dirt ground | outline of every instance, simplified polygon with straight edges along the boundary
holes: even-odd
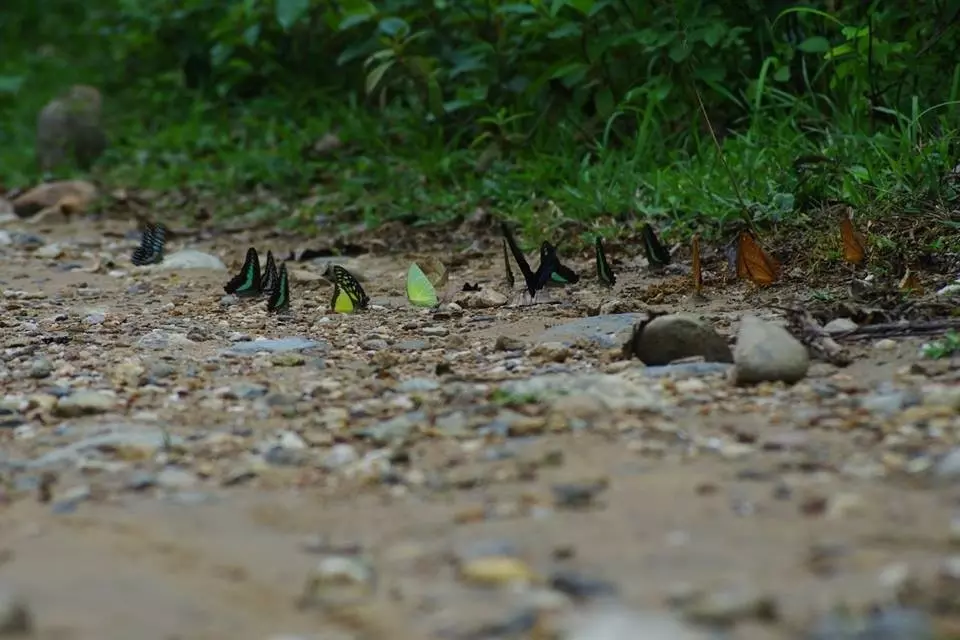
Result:
[[[362,274],[374,306],[362,314],[335,316],[326,311],[331,287],[317,277],[323,266],[297,262],[290,319],[268,317],[261,302],[222,303],[226,271],[134,269],[128,259],[136,240],[120,237],[130,226],[82,222],[39,229],[14,222],[6,230],[40,234],[42,247],[0,246],[5,427],[0,430],[5,486],[0,527],[0,588],[19,593],[34,617],[35,637],[64,639],[471,638],[615,637],[600,634],[565,636],[564,617],[598,599],[637,611],[667,611],[743,639],[794,638],[834,607],[893,602],[914,581],[922,592],[937,582],[956,542],[957,482],[933,478],[938,456],[954,448],[960,419],[935,391],[957,383],[954,365],[919,360],[917,340],[899,340],[892,349],[858,342],[853,364],[843,369],[816,362],[800,384],[735,388],[721,375],[643,381],[658,408],[604,412],[587,401],[506,405],[492,394],[499,384],[548,372],[642,373],[643,364],[617,360],[612,349],[574,345],[561,361],[536,351],[537,338],[545,328],[584,316],[575,288],[550,292],[556,303],[435,315],[406,306],[401,296],[408,255],[361,256],[349,262]],[[328,557],[367,558],[378,578],[351,616],[300,601],[314,566]],[[710,290],[706,304],[681,293],[663,298],[656,307],[702,313],[725,334],[735,334],[738,315],[784,301],[784,290],[756,293],[737,283]],[[56,451],[105,427],[120,429],[157,428],[180,443],[149,451],[130,443],[97,448],[84,461],[50,470],[14,464]],[[251,241],[282,256],[303,243],[241,236],[177,239],[167,251],[185,247],[219,255],[233,272]],[[617,296],[643,310],[630,296],[659,280],[635,260],[620,259],[618,287],[611,292],[595,288],[587,257],[570,263],[586,275],[582,288],[603,302]],[[228,357],[221,351],[242,341],[239,337],[301,337],[328,345],[298,361],[283,354]],[[452,288],[468,282],[501,288],[499,243],[450,272]],[[390,444],[358,431],[421,410],[432,423]],[[482,562],[492,544],[517,563],[492,571],[491,587],[472,583],[464,566]],[[71,413],[57,405],[67,388],[106,392],[113,404]],[[296,434],[296,462],[265,464],[262,442]],[[557,499],[557,484],[587,485],[599,479],[603,488],[576,509]],[[469,635],[528,609],[539,613],[534,628]],[[520,416],[505,436],[473,430],[509,411]],[[324,461],[346,445],[358,459],[342,466]],[[460,410],[467,423],[444,431],[442,416]],[[584,582],[579,591],[559,583],[558,572],[572,572]],[[556,419],[577,414],[587,426],[570,429]],[[148,334],[168,336],[162,348],[145,347]],[[898,393],[920,395],[917,402],[885,402]],[[437,386],[402,386],[410,380],[433,380]],[[519,342],[519,349],[497,347],[503,338]],[[182,474],[157,480],[170,467]],[[437,375],[443,360],[453,373]]]

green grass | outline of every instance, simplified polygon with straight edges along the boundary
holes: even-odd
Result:
[[[439,128],[411,111],[388,106],[384,112],[296,90],[226,110],[170,89],[145,92],[135,87],[105,98],[111,146],[93,176],[111,187],[190,190],[205,193],[216,203],[215,216],[254,215],[290,228],[311,229],[318,219],[373,225],[388,219],[421,224],[447,223],[484,205],[532,230],[546,233],[571,220],[604,233],[615,231],[614,217],[625,214],[681,236],[697,228],[738,218],[741,211],[738,189],[758,224],[809,221],[814,201],[830,198],[844,200],[868,218],[889,211],[919,215],[954,201],[956,186],[947,176],[952,169],[949,145],[953,132],[932,133],[927,129],[949,105],[924,112],[916,100],[912,111],[872,134],[858,129],[854,118],[826,121],[801,103],[757,110],[742,133],[724,139],[725,169],[701,119],[674,133],[658,131],[650,111],[618,114],[619,121],[634,120],[636,135],[624,141],[609,125],[592,141],[577,140],[578,128],[564,121],[527,136],[537,117],[490,114],[483,133],[472,140],[443,140]],[[84,74],[56,57],[10,58],[0,65],[0,78],[19,75],[25,79],[17,95],[0,95],[0,114],[8,124],[0,141],[0,163],[7,187],[26,186],[39,180],[33,157],[34,117],[44,102],[70,83],[85,81]],[[325,134],[336,131],[344,146],[327,157],[311,157],[304,151]],[[836,160],[797,170],[796,159],[813,154]]]

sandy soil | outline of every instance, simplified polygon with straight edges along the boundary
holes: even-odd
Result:
[[[0,255],[5,301],[2,321],[8,398],[30,398],[62,383],[115,391],[116,408],[83,417],[60,417],[42,406],[23,410],[24,423],[0,432],[6,454],[25,460],[56,448],[47,437],[65,424],[86,433],[100,424],[152,422],[188,439],[179,464],[199,478],[187,491],[129,490],[123,484],[134,470],[158,472],[164,460],[104,452],[121,466],[97,471],[60,470],[51,504],[39,501],[35,490],[17,490],[15,479],[31,472],[10,470],[0,524],[1,586],[21,592],[34,616],[37,637],[72,639],[262,639],[288,634],[305,638],[430,638],[498,622],[547,598],[543,589],[482,588],[466,583],[450,558],[490,541],[510,542],[527,568],[542,577],[562,568],[614,585],[625,608],[668,609],[668,600],[690,593],[741,591],[775,602],[779,613],[769,624],[738,613],[730,638],[789,638],[839,602],[855,606],[891,600],[907,576],[928,582],[951,552],[951,518],[959,493],[952,483],[910,482],[901,471],[911,457],[948,451],[955,440],[956,414],[923,404],[878,417],[856,405],[882,385],[912,389],[956,377],[948,364],[913,372],[918,341],[901,341],[893,351],[859,345],[855,363],[844,370],[816,363],[808,380],[789,390],[774,385],[740,391],[718,376],[687,392],[666,379],[650,383],[670,390],[675,401],[666,415],[595,416],[585,431],[537,429],[530,438],[487,439],[424,433],[405,441],[403,473],[444,474],[445,488],[410,481],[374,482],[306,464],[260,471],[251,481],[226,482],[258,440],[287,429],[302,435],[318,457],[337,442],[353,444],[362,455],[379,447],[323,425],[330,408],[369,405],[355,420],[366,425],[409,411],[385,391],[409,378],[431,378],[444,353],[470,351],[452,364],[460,379],[480,383],[528,376],[540,364],[528,352],[529,369],[494,373],[494,341],[503,336],[533,344],[542,329],[583,315],[567,304],[468,312],[467,317],[431,321],[422,311],[392,306],[400,296],[407,257],[358,258],[371,298],[388,309],[323,321],[330,286],[321,281],[293,284],[294,318],[280,324],[257,307],[220,304],[225,273],[132,271],[126,258],[134,242],[105,236],[95,224],[29,230],[63,246],[63,255],[48,258],[7,246]],[[375,595],[362,612],[364,630],[317,607],[297,607],[311,568],[321,558],[309,544],[319,536],[334,547],[357,546],[370,556],[379,576]],[[330,343],[321,365],[279,366],[268,358],[216,359],[234,332],[274,338],[297,335]],[[730,331],[739,313],[782,295],[750,296],[738,285],[701,304],[679,294],[659,306],[702,312]],[[311,380],[336,385],[335,391],[267,407],[215,392],[247,381],[266,382],[272,394],[300,395]],[[605,477],[607,486],[586,509],[551,507],[553,485]],[[154,387],[123,384],[113,372],[132,357],[147,369],[159,362],[175,370]],[[451,274],[451,281],[497,283],[497,249]],[[145,352],[136,342],[151,330],[191,330],[205,339]],[[212,242],[187,239],[177,243],[221,255],[232,270],[241,259],[247,240],[222,238]],[[421,339],[424,325],[450,328],[419,351],[363,348],[363,341]],[[564,364],[573,370],[618,370],[608,351],[583,349]],[[116,255],[118,274],[63,271],[63,264],[94,265],[99,253]],[[619,295],[657,279],[626,264]],[[246,430],[231,446],[193,446],[209,433]],[[72,509],[57,509],[58,499],[86,483],[93,495]],[[845,467],[863,455],[887,471],[880,478]],[[40,357],[52,361],[52,377],[30,378],[23,373]],[[41,339],[58,331],[71,337],[66,345]],[[550,413],[535,406],[519,410],[536,420]],[[420,406],[441,411],[445,400],[431,397]],[[826,384],[837,392],[825,402],[815,391]],[[509,447],[510,458],[488,455],[499,447]],[[491,322],[469,322],[481,313],[496,318]],[[937,420],[939,436],[922,432]],[[84,322],[94,312],[104,315],[103,322]],[[645,448],[644,443],[663,440],[663,448]],[[44,295],[30,300],[13,291]]]

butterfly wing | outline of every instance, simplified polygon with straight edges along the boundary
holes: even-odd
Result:
[[[331,302],[331,309],[336,312],[347,313],[366,308],[369,302],[369,298],[355,277],[344,268],[338,265],[330,265],[325,272],[326,276],[334,281],[334,290]]]
[[[131,261],[134,265],[139,266],[158,263],[163,260],[163,256],[167,231],[166,227],[161,223],[154,224],[148,223],[142,235],[140,246],[133,253],[131,257]]]
[[[694,291],[699,294],[702,290],[703,286],[703,279],[700,250],[700,238],[699,234],[694,234],[691,244],[692,264],[692,273],[694,284]]]
[[[515,280],[509,261],[507,243],[506,239],[503,239],[502,244],[506,281],[511,290],[515,285]]]
[[[857,231],[849,217],[845,216],[841,222],[840,229],[844,258],[848,262],[854,264],[858,264],[862,262],[866,256],[865,239],[862,234]]]
[[[597,236],[595,240],[595,255],[598,281],[607,286],[613,286],[616,281],[616,277],[611,268],[607,260],[602,242],[601,237]]]
[[[242,297],[249,297],[258,295],[262,292],[261,283],[261,273],[259,260],[257,252],[254,247],[250,247],[247,252],[245,260],[240,272],[229,281],[224,287],[226,294],[235,294]]]
[[[643,242],[644,253],[651,267],[662,267],[670,264],[671,256],[669,252],[661,243],[653,228],[649,223],[645,223],[641,231]]]
[[[276,283],[268,300],[267,307],[268,312],[282,312],[288,310],[290,305],[289,290],[289,281],[286,266],[282,264],[276,277]],[[268,253],[268,265],[270,263]],[[274,269],[277,269],[274,263]]]
[[[406,286],[406,292],[408,300],[412,305],[423,307],[436,307],[439,302],[435,288],[426,275],[417,263],[411,263],[407,273]]]
[[[737,277],[748,279],[760,286],[769,285],[776,281],[780,265],[768,255],[759,245],[749,231],[741,231],[737,249]]]
[[[537,284],[540,280],[539,273],[535,274],[532,270],[523,253],[519,248],[514,239],[506,223],[502,221],[501,226],[502,233],[519,268],[524,278],[529,293],[532,297],[543,285],[537,286]],[[547,274],[547,279],[551,274]]]
[[[261,286],[262,292],[272,294],[277,288],[279,281],[279,274],[272,251],[268,250],[267,259],[263,274]]]

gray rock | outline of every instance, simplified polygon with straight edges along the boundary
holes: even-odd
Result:
[[[277,339],[265,339],[246,342],[238,342],[225,349],[220,353],[234,355],[253,355],[260,352],[278,353],[288,351],[300,351],[313,350],[326,351],[330,346],[325,342],[320,342],[300,337],[286,337]]]
[[[117,407],[117,399],[115,395],[104,391],[86,390],[81,390],[58,400],[54,408],[55,415],[67,418],[88,415],[93,415],[110,411]]]
[[[224,263],[216,256],[195,250],[191,249],[185,249],[165,256],[162,262],[154,266],[155,269],[163,270],[188,269],[206,269],[220,271],[226,271],[227,269]]]
[[[412,378],[403,382],[397,387],[397,391],[401,393],[427,392],[439,389],[439,383],[434,380],[423,378]]]
[[[568,346],[580,340],[585,340],[606,348],[612,348],[622,344],[629,338],[635,325],[647,318],[647,314],[633,313],[625,313],[587,317],[551,327],[543,332],[534,341],[538,343],[546,343],[557,342]]]
[[[164,350],[173,347],[191,346],[195,344],[185,334],[157,329],[154,329],[139,338],[136,343],[138,347],[147,349],[160,350]]]
[[[196,486],[199,482],[199,478],[192,472],[188,470],[175,467],[167,467],[156,474],[155,483],[158,487],[169,490],[178,490],[190,489]]]
[[[506,381],[499,388],[499,393],[509,396],[532,397],[552,405],[563,397],[565,404],[578,396],[587,396],[611,410],[661,410],[665,405],[665,399],[648,379],[644,379],[643,371],[618,374],[553,374],[537,376],[526,379]]]
[[[935,465],[933,470],[935,475],[939,478],[946,480],[955,480],[960,478],[960,448],[954,448],[942,457]]]
[[[415,427],[427,421],[426,413],[422,411],[412,411],[364,428],[354,430],[355,435],[369,439],[376,444],[388,444],[395,440],[403,439],[409,435]]]
[[[160,429],[128,424],[116,424],[107,426],[107,432],[92,436],[48,452],[24,465],[30,468],[42,468],[66,462],[76,463],[84,453],[106,447],[126,447],[144,450],[146,454],[151,455],[158,449],[164,447],[168,442],[172,445],[182,445],[182,439],[164,434]]]
[[[686,362],[660,366],[651,366],[647,367],[643,370],[643,374],[648,377],[656,378],[665,377],[671,377],[679,379],[684,378],[704,377],[707,376],[727,373],[733,366],[732,364],[716,362]]]
[[[932,621],[929,615],[922,611],[897,607],[893,607],[872,613],[865,617],[854,617],[835,613],[831,613],[819,619],[805,636],[806,640],[933,640],[935,636]]]
[[[359,459],[359,454],[354,446],[344,443],[340,443],[331,447],[328,453],[324,458],[322,463],[323,467],[329,470],[334,470],[342,468],[354,463]]]
[[[0,586],[0,636],[21,637],[25,635],[32,634],[34,625],[33,620],[33,615],[24,597],[7,586]]]
[[[701,630],[686,624],[669,614],[651,611],[631,611],[618,606],[603,605],[594,607],[582,613],[574,613],[566,622],[564,631],[560,637],[564,640],[711,640],[717,637],[705,630]]]
[[[781,381],[788,383],[795,383],[804,378],[809,367],[809,355],[805,346],[780,325],[762,320],[753,315],[746,315],[741,319],[736,346],[734,352],[734,379],[737,384],[750,384]]]
[[[632,332],[631,337],[624,346],[624,354],[631,354],[648,365],[667,365],[675,361],[692,357],[702,357],[706,362],[733,363],[733,357],[725,339],[716,332],[712,326],[700,317],[690,314],[670,314],[655,318],[640,329]]]
[[[50,376],[53,371],[53,365],[47,358],[39,358],[31,363],[28,373],[29,377],[37,379],[41,379]]]
[[[836,318],[823,326],[823,331],[829,335],[836,335],[846,333],[857,329],[859,325],[848,318]]]

